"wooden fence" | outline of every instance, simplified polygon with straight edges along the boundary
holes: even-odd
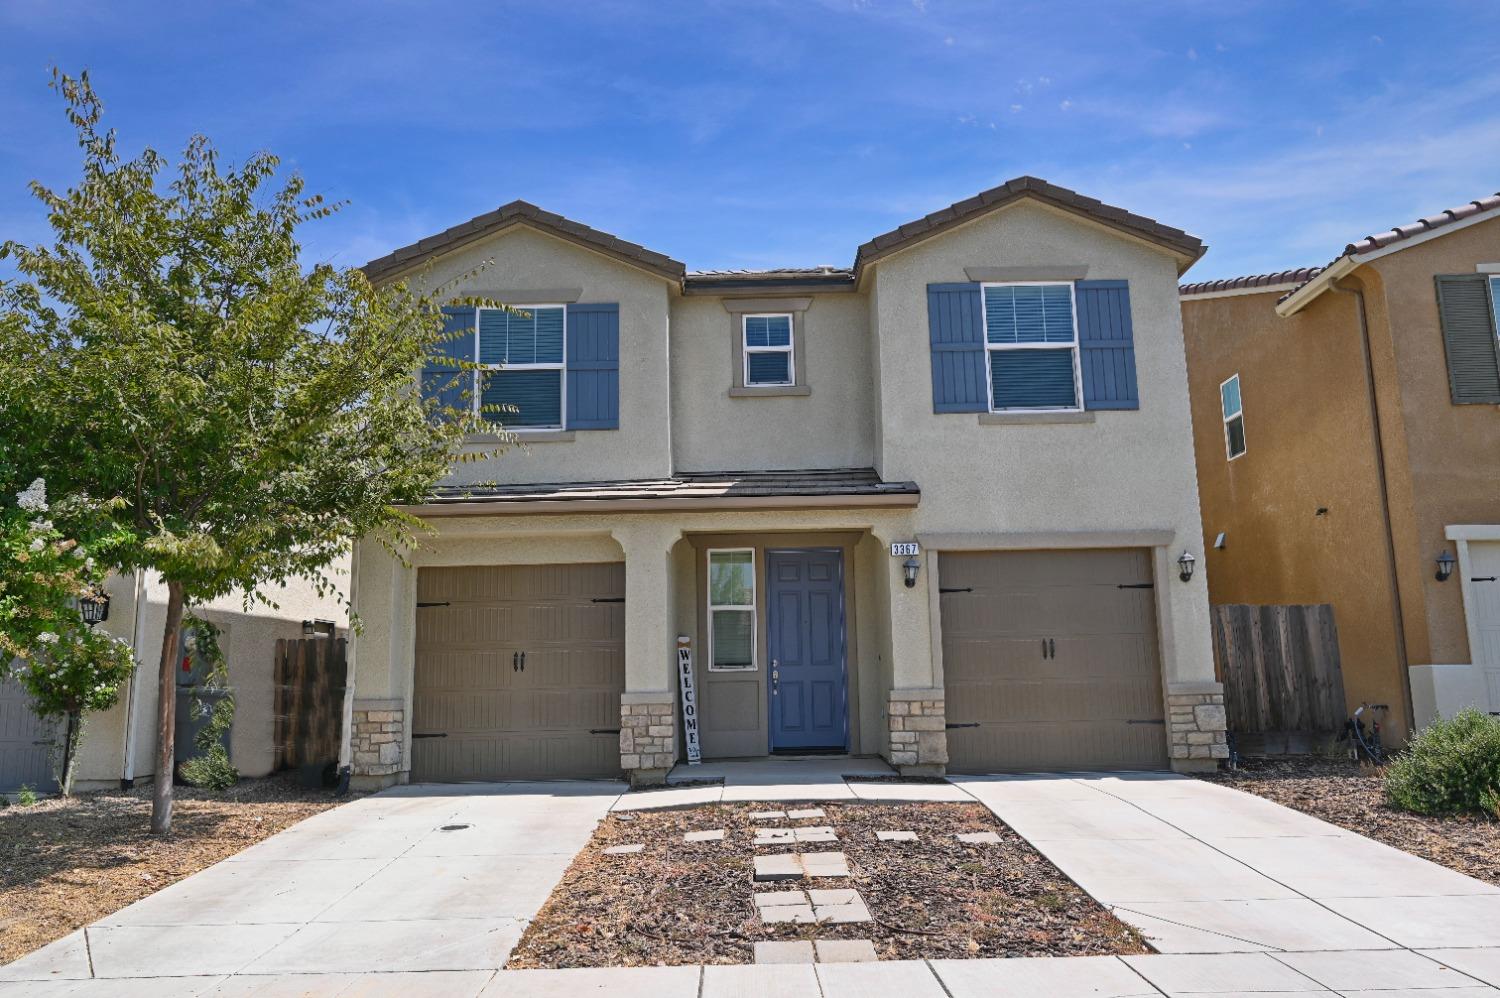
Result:
[[[293,768],[306,764],[336,762],[339,756],[346,675],[346,640],[325,638],[281,639],[276,642],[274,676],[274,731],[277,769]]]
[[[1227,604],[1212,607],[1214,650],[1218,672],[1224,684],[1228,725],[1241,751],[1274,753],[1312,751],[1342,729],[1347,713],[1334,614],[1331,605],[1255,605]]]

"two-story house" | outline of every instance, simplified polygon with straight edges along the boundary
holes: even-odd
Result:
[[[1500,194],[1350,243],[1327,267],[1187,285],[1181,291],[1212,604],[1332,604],[1349,710],[1366,703],[1388,703],[1394,736],[1467,705],[1500,711],[1500,345],[1496,331],[1500,284]]]
[[[505,422],[525,442],[496,459],[459,464],[431,502],[413,510],[436,529],[403,563],[372,542],[356,548],[353,599],[364,629],[354,640],[351,756],[357,784],[630,774],[636,784],[659,782],[684,751],[679,649],[689,664],[697,733],[705,759],[830,752],[882,756],[902,771],[1208,767],[1225,754],[1221,689],[1214,681],[1204,579],[1189,574],[1200,533],[1176,281],[1205,248],[1191,235],[1033,178],[1020,178],[877,237],[858,248],[851,268],[689,273],[678,261],[518,201],[368,264],[374,281],[419,280],[507,303],[518,311],[447,309],[457,353],[482,363],[473,401],[516,406]]]

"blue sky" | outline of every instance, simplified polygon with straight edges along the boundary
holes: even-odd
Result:
[[[89,70],[128,151],[146,144],[175,155],[191,132],[206,132],[229,160],[269,148],[320,191],[351,205],[305,233],[308,256],[354,265],[519,197],[678,258],[694,268],[848,264],[862,240],[1019,174],[1034,174],[1201,235],[1212,250],[1190,273],[1195,280],[1326,262],[1351,239],[1500,189],[1500,47],[1494,40],[1494,2],[979,3],[938,0],[798,0],[742,2],[346,3],[9,0],[0,6],[0,237],[40,240],[46,232],[28,180],[63,186],[77,177],[77,149],[46,80],[49,66]]]

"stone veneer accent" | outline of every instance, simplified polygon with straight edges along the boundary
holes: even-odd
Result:
[[[1228,759],[1227,723],[1222,684],[1216,682],[1170,683],[1167,693],[1169,744],[1172,769],[1179,771],[1203,771],[1217,769],[1219,759]]]
[[[356,700],[353,707],[351,749],[352,755],[351,774],[360,786],[386,787],[395,784],[403,768],[404,703],[401,699]]]
[[[919,689],[915,690],[891,690],[888,700],[889,750],[888,761],[904,775],[942,775],[948,761],[946,726],[945,693],[940,689]]]
[[[622,694],[620,742],[621,766],[634,786],[662,785],[677,759],[675,702],[671,694],[627,694]]]

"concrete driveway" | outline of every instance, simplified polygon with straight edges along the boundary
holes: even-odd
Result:
[[[0,996],[117,996],[463,996],[557,998],[581,994],[690,998],[777,995],[792,998],[978,998],[993,995],[1093,996],[1371,993],[1369,998],[1500,996],[1500,890],[1278,805],[1222,786],[1158,773],[954,777],[951,785],[847,784],[824,765],[804,778],[745,776],[736,799],[803,797],[811,784],[828,784],[839,799],[902,788],[935,799],[971,799],[985,804],[1093,896],[1142,931],[1162,956],[500,972],[512,946],[624,787],[609,782],[400,788],[326,812],[0,970]],[[684,806],[709,787],[624,797],[633,806]]]
[[[151,987],[141,980],[142,994],[302,994],[292,977],[285,992],[252,990],[275,982],[261,975],[322,974],[310,994],[370,994],[360,975],[444,971],[401,989],[402,996],[459,993],[473,980],[475,993],[504,962],[525,928],[625,786],[614,781],[400,787],[326,811],[1,969],[0,995],[124,995],[127,978],[172,977]],[[215,989],[229,975],[247,975],[232,988]]]

